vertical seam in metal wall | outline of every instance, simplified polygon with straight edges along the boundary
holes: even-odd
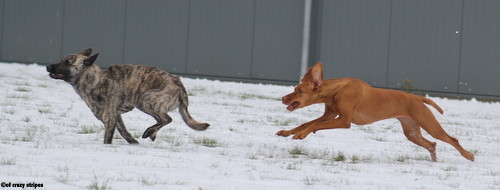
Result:
[[[62,21],[61,28],[61,40],[59,56],[62,57],[63,55],[64,49],[65,33],[65,27],[66,11],[65,0],[62,0],[62,16],[61,23]]]
[[[254,77],[253,72],[254,54],[255,42],[256,36],[255,38],[256,32],[256,22],[257,4],[257,0],[254,0],[253,20],[252,29],[252,35],[251,46],[251,50],[250,55],[251,53],[250,60],[250,70],[249,77],[253,79],[258,77]]]
[[[461,75],[460,70],[461,72],[462,54],[462,50],[463,32],[464,19],[465,9],[465,0],[462,0],[461,20],[461,21],[459,29],[459,44],[458,61],[457,82],[456,93],[459,93],[460,91],[460,85]]]
[[[322,29],[324,24],[323,21],[323,16],[324,1],[318,1],[317,11],[318,11],[317,15],[318,21],[317,19],[317,24],[316,33],[317,35],[315,39],[316,43],[317,43],[315,48],[316,60],[314,61],[321,61],[320,58],[321,58],[322,42]]]
[[[189,0],[188,3],[188,10],[187,29],[186,45],[185,52],[185,56],[184,73],[187,74],[188,72],[188,64],[189,50],[190,32],[191,14],[191,0]]]
[[[125,64],[125,50],[127,43],[126,37],[127,33],[127,25],[128,17],[127,19],[128,13],[128,1],[129,0],[125,1],[124,16],[123,37],[122,38],[123,43],[122,48],[122,54],[121,59],[122,59],[120,63],[118,64]]]
[[[5,19],[5,0],[2,0],[2,15],[0,23],[0,29],[2,30],[0,34],[1,34],[0,38],[0,42],[2,42],[2,44],[0,44],[0,60],[3,60],[3,50],[5,27],[5,23],[4,25]]]
[[[308,55],[310,47],[309,43],[310,39],[310,32],[311,18],[311,14],[312,0],[304,0],[304,10],[303,31],[302,48],[301,63],[299,81],[301,76],[305,75],[305,74],[307,70],[308,63],[308,59],[309,55]]]
[[[386,75],[386,82],[385,87],[388,88],[389,88],[389,71],[390,65],[391,47],[392,27],[393,8],[393,0],[390,1],[389,22],[388,40],[387,51],[387,58]]]

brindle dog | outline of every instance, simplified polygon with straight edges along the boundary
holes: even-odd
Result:
[[[104,144],[111,144],[115,128],[117,128],[121,136],[130,144],[136,144],[139,142],[132,137],[125,127],[121,115],[136,108],[152,116],[158,123],[146,129],[141,138],[149,138],[154,142],[157,133],[162,127],[170,123],[172,120],[168,113],[178,107],[181,115],[185,123],[194,130],[204,131],[209,127],[209,123],[202,123],[198,122],[191,117],[188,111],[188,97],[185,89],[179,77],[154,67],[149,66],[131,65],[114,65],[103,71],[94,63],[99,53],[91,55],[93,49],[89,48],[80,53],[66,56],[58,63],[47,66],[50,78],[63,80],[71,85],[84,101],[96,117],[105,124]]]

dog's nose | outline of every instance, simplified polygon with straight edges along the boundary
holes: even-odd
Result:
[[[287,99],[287,97],[285,96],[283,97],[282,98],[282,103],[285,103]]]
[[[47,67],[46,65],[46,69],[49,73],[52,69],[52,65],[48,65]]]

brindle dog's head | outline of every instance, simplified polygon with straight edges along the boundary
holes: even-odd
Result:
[[[80,76],[81,73],[87,68],[93,64],[99,54],[99,53],[90,56],[92,52],[92,48],[89,48],[84,50],[78,54],[73,54],[65,56],[60,62],[56,64],[48,65],[46,68],[49,73],[49,76],[54,79],[60,79],[69,82],[73,81]]]
[[[282,97],[283,104],[288,105],[287,110],[289,111],[293,111],[300,108],[305,107],[312,104],[320,103],[321,101],[319,94],[323,79],[323,68],[322,63],[318,62],[312,67],[310,67],[308,71],[301,80],[301,83],[295,87],[294,92]]]

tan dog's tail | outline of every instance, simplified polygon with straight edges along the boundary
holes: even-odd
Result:
[[[443,114],[444,112],[435,102],[427,98],[423,97],[422,98],[423,102],[426,104],[430,105],[436,109],[439,113]]]

